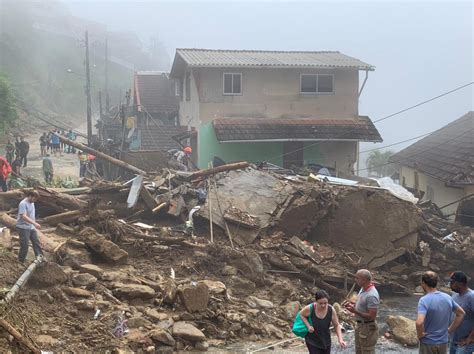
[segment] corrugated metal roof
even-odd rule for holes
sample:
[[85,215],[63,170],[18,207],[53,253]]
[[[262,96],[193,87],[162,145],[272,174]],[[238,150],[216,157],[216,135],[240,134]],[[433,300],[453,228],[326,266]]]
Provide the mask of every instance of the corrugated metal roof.
[[459,185],[474,184],[474,112],[471,111],[449,124],[397,153],[390,158],[391,162],[414,168],[428,175],[445,182],[450,185]]
[[272,119],[264,118],[231,118],[217,119],[213,120],[213,124],[217,139],[221,142],[268,141],[296,141],[343,140],[362,141],[381,142],[382,138],[369,117],[361,116],[354,119],[329,119],[307,118]]
[[322,68],[353,68],[363,70],[374,70],[375,67],[359,60],[336,51],[271,51],[249,50],[224,50],[194,49],[178,48],[176,51],[176,56],[180,56],[186,63],[189,67],[299,67]]

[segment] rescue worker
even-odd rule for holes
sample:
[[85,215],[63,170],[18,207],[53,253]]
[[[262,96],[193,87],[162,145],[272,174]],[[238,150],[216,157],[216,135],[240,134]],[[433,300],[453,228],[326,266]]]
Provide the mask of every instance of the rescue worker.
[[82,151],[79,151],[78,154],[79,161],[80,163],[80,167],[79,176],[81,177],[85,177],[87,168],[88,161],[88,157],[87,154]]
[[356,272],[355,279],[357,285],[361,287],[355,305],[351,303],[347,304],[346,309],[355,315],[357,325],[355,331],[355,344],[356,354],[375,354],[375,347],[378,340],[379,333],[376,318],[380,300],[379,294],[372,281],[372,275],[367,269],[361,269]]
[[177,170],[184,171],[188,171],[189,169],[188,164],[190,157],[192,153],[192,148],[188,146],[182,150],[173,149],[167,151],[170,157],[169,162],[169,167],[174,169]]
[[27,156],[29,152],[30,147],[28,142],[23,139],[25,138],[21,137],[20,140],[18,147],[20,160],[22,162],[23,166],[23,167],[27,167]]

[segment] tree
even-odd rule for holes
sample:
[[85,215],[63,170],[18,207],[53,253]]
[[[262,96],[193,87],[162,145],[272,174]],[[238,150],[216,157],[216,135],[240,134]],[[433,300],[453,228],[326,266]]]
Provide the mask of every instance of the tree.
[[18,115],[15,107],[14,98],[7,79],[5,76],[0,73],[0,134],[4,134],[7,128],[13,125],[17,119]]
[[368,157],[366,161],[367,167],[369,171],[369,175],[375,174],[378,177],[390,176],[394,169],[393,165],[389,163],[389,159],[395,152],[388,150],[384,152],[377,150],[371,152]]

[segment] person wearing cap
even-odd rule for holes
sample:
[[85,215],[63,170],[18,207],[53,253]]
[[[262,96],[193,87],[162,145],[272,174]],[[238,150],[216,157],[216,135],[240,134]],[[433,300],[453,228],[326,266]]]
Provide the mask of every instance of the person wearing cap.
[[[419,354],[443,354],[448,352],[449,333],[454,333],[461,323],[464,316],[464,311],[448,294],[438,291],[437,288],[439,278],[437,273],[430,271],[426,271],[422,276],[421,285],[426,295],[420,298],[418,305],[418,311],[416,323],[417,334],[420,341]],[[455,316],[451,324],[449,320],[453,312]]]
[[464,318],[460,325],[454,332],[451,338],[450,345],[450,354],[469,354],[474,353],[474,291],[467,286],[468,278],[464,272],[460,271],[456,271],[451,274],[450,281],[450,287],[453,292],[452,298],[456,304],[457,304],[464,310],[465,314]]
[[20,237],[20,248],[18,256],[19,262],[23,264],[25,261],[27,256],[30,239],[32,244],[35,256],[38,257],[43,255],[41,245],[38,237],[37,230],[41,228],[41,225],[36,222],[35,202],[39,199],[39,194],[35,191],[28,191],[25,198],[19,203],[17,221],[16,225],[17,231]]

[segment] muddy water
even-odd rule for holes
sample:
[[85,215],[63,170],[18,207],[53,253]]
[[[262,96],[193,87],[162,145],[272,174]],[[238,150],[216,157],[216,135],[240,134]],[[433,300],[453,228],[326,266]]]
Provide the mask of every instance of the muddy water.
[[[379,325],[380,335],[376,348],[376,353],[418,353],[418,348],[407,348],[391,340],[384,339],[383,334],[389,329],[385,322],[385,318],[389,315],[401,315],[414,320],[416,319],[418,296],[404,297],[383,297],[377,320]],[[307,350],[303,340],[297,339],[293,341],[271,349],[267,349],[256,352],[259,353],[270,352],[275,353],[291,353],[298,352],[302,353],[307,352]],[[255,343],[238,343],[227,347],[225,351],[240,353],[251,353],[257,350],[281,341],[275,340],[274,341]],[[348,346],[344,351],[337,345],[337,338],[333,335],[333,347],[330,353],[338,353],[343,354],[355,353],[354,338],[354,332],[342,334]]]

